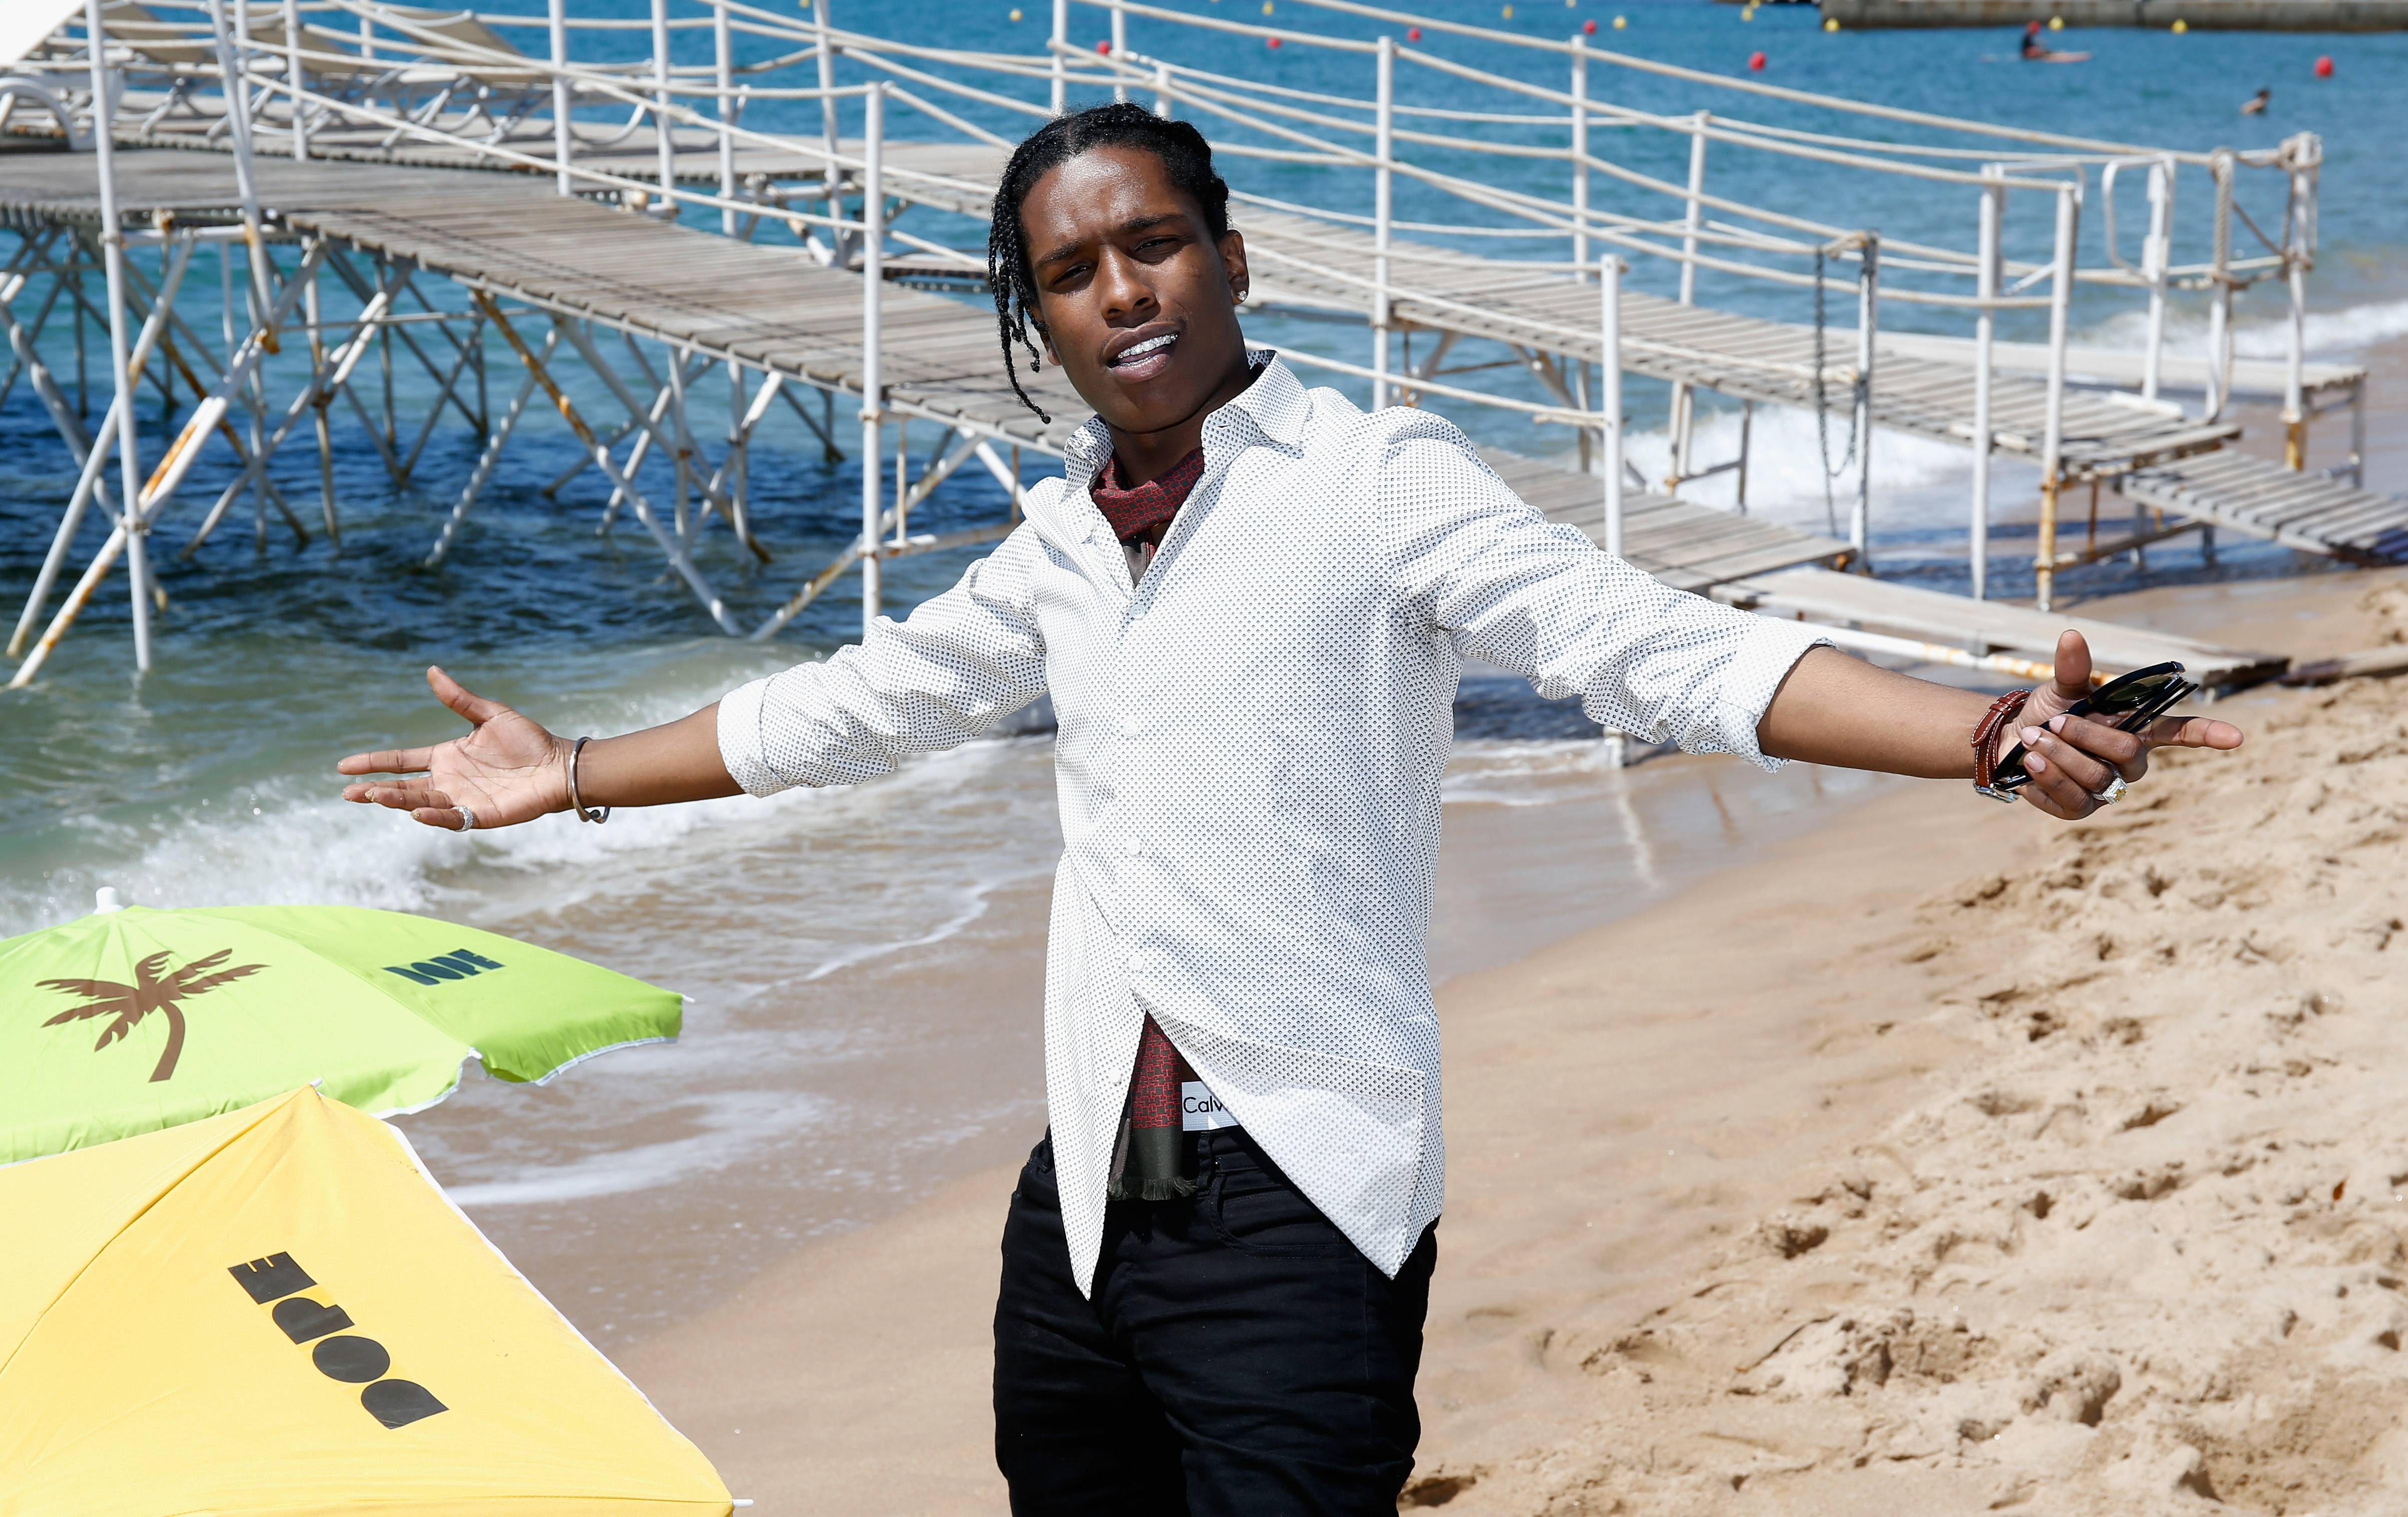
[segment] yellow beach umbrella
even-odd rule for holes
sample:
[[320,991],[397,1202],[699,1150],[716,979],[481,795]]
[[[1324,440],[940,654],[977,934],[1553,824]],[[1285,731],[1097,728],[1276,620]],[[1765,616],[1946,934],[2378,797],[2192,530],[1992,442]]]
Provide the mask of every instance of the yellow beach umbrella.
[[710,1463],[452,1208],[393,1128],[308,1087],[236,1111],[0,1170],[0,1515],[54,1514],[449,1517],[521,1512],[553,1517],[726,1517],[733,1503]]

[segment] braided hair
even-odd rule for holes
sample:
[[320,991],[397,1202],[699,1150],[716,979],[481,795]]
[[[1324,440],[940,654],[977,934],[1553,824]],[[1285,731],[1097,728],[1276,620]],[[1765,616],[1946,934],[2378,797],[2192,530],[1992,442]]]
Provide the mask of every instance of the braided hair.
[[1032,371],[1042,366],[1036,337],[1043,334],[1036,280],[1020,210],[1038,180],[1057,165],[1096,148],[1127,146],[1154,152],[1179,191],[1194,199],[1202,211],[1207,231],[1216,242],[1228,232],[1228,187],[1212,165],[1211,150],[1200,131],[1187,122],[1161,118],[1140,106],[1124,101],[1054,118],[1018,145],[1003,173],[993,203],[988,255],[988,275],[996,308],[999,338],[1012,388],[1024,404],[1050,424],[1052,418],[1026,394],[1016,369],[1015,343],[1026,350]]

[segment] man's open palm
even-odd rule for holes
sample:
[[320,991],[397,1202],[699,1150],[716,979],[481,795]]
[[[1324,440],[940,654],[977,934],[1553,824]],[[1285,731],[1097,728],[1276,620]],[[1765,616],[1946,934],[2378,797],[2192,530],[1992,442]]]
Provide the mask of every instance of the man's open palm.
[[345,799],[408,810],[423,824],[449,829],[461,826],[461,808],[473,809],[478,828],[511,825],[567,808],[565,765],[566,745],[539,724],[508,707],[468,692],[438,667],[430,667],[425,678],[437,699],[474,725],[467,736],[430,747],[359,753],[342,759],[336,767],[344,775],[401,775],[408,778],[350,784],[343,792]]

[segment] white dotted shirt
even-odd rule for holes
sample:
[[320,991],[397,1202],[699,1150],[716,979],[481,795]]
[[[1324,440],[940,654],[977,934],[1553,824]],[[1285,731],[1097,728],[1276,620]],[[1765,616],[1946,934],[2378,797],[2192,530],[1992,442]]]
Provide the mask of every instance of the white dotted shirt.
[[1453,424],[1418,408],[1363,413],[1334,390],[1306,391],[1282,362],[1268,365],[1249,390],[1205,423],[1206,468],[1140,582],[1086,490],[1111,446],[1100,421],[1071,439],[1063,478],[1033,488],[1025,523],[951,590],[833,656],[742,687],[721,703],[717,735],[727,768],[749,793],[859,781],[891,771],[902,756],[962,744],[1047,692],[1059,718],[1056,762],[1065,843],[1053,902],[1045,1012],[1048,1091],[1063,1212],[1076,1278],[1090,1288],[1104,1221],[1107,1171],[1145,1013],[1151,1013],[1231,1113],[1370,1260],[1393,1275],[1443,1203],[1439,1038],[1425,954],[1459,658],[1469,651],[1524,675],[1546,697],[1578,696],[1601,724],[1696,751],[1734,751],[1765,766],[1755,726],[1812,634],[1666,587],[1515,497]]

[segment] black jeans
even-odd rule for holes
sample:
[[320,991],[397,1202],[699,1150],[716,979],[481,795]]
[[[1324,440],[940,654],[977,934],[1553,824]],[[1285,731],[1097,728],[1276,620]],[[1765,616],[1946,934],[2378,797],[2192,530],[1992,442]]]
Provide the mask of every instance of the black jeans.
[[1421,1429],[1412,1395],[1435,1252],[1434,1224],[1393,1281],[1369,1262],[1239,1129],[1189,1136],[1199,1147],[1197,1194],[1191,1199],[1110,1205],[1092,1300],[1081,1295],[1071,1273],[1049,1138],[1034,1150],[1010,1201],[996,1326],[996,1453],[1016,1517],[1393,1517]]

